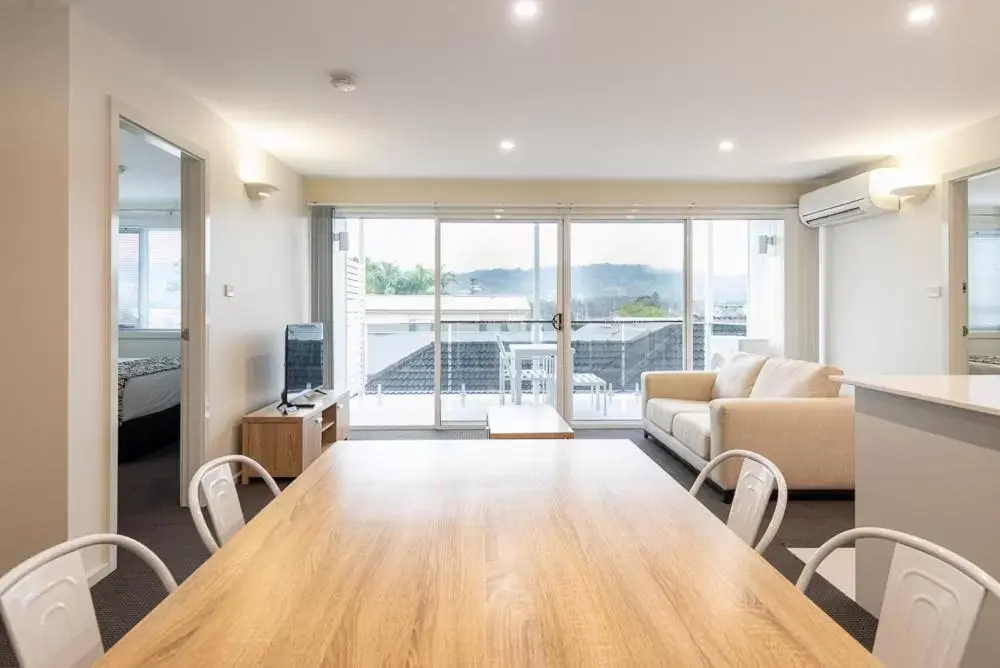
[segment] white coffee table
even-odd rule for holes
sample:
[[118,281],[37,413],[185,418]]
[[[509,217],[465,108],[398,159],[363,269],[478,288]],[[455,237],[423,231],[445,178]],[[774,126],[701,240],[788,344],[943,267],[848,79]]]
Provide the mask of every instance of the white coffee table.
[[552,406],[545,404],[529,404],[525,405],[495,406],[488,409],[487,430],[489,439],[574,439],[574,431]]

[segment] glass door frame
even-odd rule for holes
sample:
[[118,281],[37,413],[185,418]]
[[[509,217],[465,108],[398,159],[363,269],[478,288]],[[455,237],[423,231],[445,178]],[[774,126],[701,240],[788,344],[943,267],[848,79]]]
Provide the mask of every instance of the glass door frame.
[[[563,258],[567,221],[564,215],[553,215],[553,211],[533,213],[523,211],[508,212],[502,209],[493,209],[492,218],[487,216],[485,211],[435,216],[434,319],[434,403],[435,429],[466,429],[479,426],[486,422],[444,422],[442,413],[443,379],[442,333],[444,320],[442,312],[442,285],[443,265],[441,247],[443,225],[509,224],[520,225],[535,223],[546,225],[555,225],[557,233],[556,282],[556,315],[551,322],[556,330],[557,355],[556,360],[557,368],[555,394],[555,406],[560,415],[564,414],[564,400],[562,362],[565,346],[563,333],[566,329],[565,308],[565,289],[567,284],[564,278],[563,268],[566,263]],[[525,322],[532,324],[551,324],[548,320],[533,319]],[[558,317],[559,325],[554,324]]]

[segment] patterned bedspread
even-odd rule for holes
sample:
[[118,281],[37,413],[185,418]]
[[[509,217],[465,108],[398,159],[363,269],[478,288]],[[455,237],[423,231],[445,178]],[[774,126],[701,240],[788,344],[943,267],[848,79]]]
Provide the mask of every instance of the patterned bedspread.
[[172,370],[180,368],[180,359],[176,357],[151,357],[118,362],[118,404],[119,426],[123,423],[122,417],[123,413],[123,397],[128,381],[134,378]]
[[984,364],[1000,365],[1000,357],[996,356],[970,356],[969,358],[970,362]]

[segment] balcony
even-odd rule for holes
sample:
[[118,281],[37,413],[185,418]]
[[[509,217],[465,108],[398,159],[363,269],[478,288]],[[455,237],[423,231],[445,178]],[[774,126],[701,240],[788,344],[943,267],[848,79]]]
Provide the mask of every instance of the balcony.
[[[599,378],[603,387],[573,387],[573,421],[638,421],[641,416],[639,385],[642,372],[653,370],[680,370],[684,368],[683,321],[631,319],[627,322],[585,325],[571,333],[574,373]],[[367,380],[364,391],[352,400],[352,423],[359,426],[399,427],[406,426],[435,426],[435,356],[433,332],[369,333],[366,339]],[[463,323],[461,327],[443,327],[441,350],[441,424],[484,424],[489,407],[501,405],[498,335],[506,346],[536,340],[555,343],[555,332],[493,332],[480,330],[476,323]],[[715,323],[708,351],[731,352],[746,332],[746,323]],[[706,349],[703,323],[694,323],[694,368],[705,368]],[[547,401],[538,388],[527,382],[522,384],[522,403]],[[505,400],[510,403],[510,384],[507,380]]]

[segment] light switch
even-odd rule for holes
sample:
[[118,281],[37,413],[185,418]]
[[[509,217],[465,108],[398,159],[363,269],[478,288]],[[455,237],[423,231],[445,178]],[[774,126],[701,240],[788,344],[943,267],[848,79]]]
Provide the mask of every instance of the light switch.
[[234,297],[236,291],[235,286],[227,283],[224,287],[224,297]]
[[940,286],[929,286],[926,290],[926,294],[928,298],[935,299],[941,298],[943,294],[943,288]]

